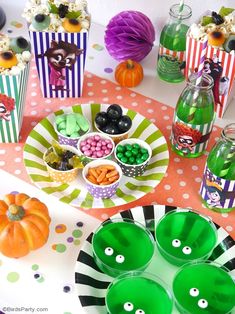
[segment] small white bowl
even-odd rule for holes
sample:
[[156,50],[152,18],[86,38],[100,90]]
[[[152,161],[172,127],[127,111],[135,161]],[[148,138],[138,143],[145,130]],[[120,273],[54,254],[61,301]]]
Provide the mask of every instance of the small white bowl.
[[[102,134],[102,135],[98,132],[90,132],[92,133],[87,133],[82,136],[79,140],[77,144],[78,155],[80,156],[84,156],[85,157],[84,162],[86,163],[90,162],[94,160],[109,159],[111,159],[111,155],[113,154],[115,146],[115,144],[111,138],[106,134]],[[110,154],[107,155],[102,157],[98,157],[94,158],[95,157],[89,157],[85,156],[83,152],[82,152],[80,148],[81,144],[81,142],[92,136],[96,136],[94,135],[99,135],[102,139],[106,140],[110,140],[113,146],[111,151]]]
[[[106,160],[102,159],[100,160],[95,160],[87,164],[83,169],[82,174],[83,178],[86,183],[87,189],[91,195],[95,197],[96,198],[110,198],[115,194],[122,177],[122,171],[119,165],[115,162],[111,160]],[[109,185],[100,185],[94,184],[87,179],[86,177],[88,173],[89,168],[92,168],[97,167],[102,165],[111,165],[115,167],[119,174],[119,179]]]

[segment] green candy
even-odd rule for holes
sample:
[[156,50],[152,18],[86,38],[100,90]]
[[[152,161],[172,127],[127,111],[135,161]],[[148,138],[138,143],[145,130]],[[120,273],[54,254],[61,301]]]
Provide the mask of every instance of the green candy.
[[143,154],[141,158],[143,161],[147,160],[149,156],[148,154]]
[[135,162],[135,158],[134,157],[130,157],[128,160],[130,164],[134,164]]
[[125,145],[126,150],[131,151],[132,149],[132,145],[128,144]]
[[143,162],[143,160],[141,158],[137,158],[136,161],[137,164],[142,164]]
[[58,115],[57,117],[56,115],[55,121],[58,126],[61,122],[62,122],[66,120],[66,116],[64,115]]
[[137,154],[136,159],[141,159],[142,156],[139,152],[138,155]]
[[120,162],[127,163],[128,159],[128,158],[124,156],[124,158],[123,156],[120,160],[122,161]]
[[124,156],[123,153],[119,152],[117,155],[118,158],[120,159]]
[[78,138],[80,136],[78,132],[75,132],[71,134],[70,138]]
[[75,116],[76,121],[78,126],[80,127],[83,132],[87,132],[89,129],[89,124],[86,118],[80,114],[78,113],[76,113]]
[[125,150],[125,149],[122,145],[118,145],[117,148],[117,152],[124,152]]
[[126,151],[125,154],[126,157],[131,157],[132,156],[132,152],[130,151]]
[[143,154],[147,154],[148,152],[148,150],[144,148],[141,148],[140,152]]
[[139,152],[138,151],[137,149],[132,149],[132,154],[136,156],[137,156]]
[[66,129],[66,122],[65,121],[61,121],[57,126],[57,128],[59,131],[63,129]]
[[133,144],[133,146],[132,144],[133,148],[139,150],[140,149],[140,145],[138,144]]
[[76,118],[74,114],[68,114],[66,117],[66,132],[68,136],[69,134],[69,136],[75,132],[77,131],[77,129]]
[[62,135],[67,136],[67,133],[65,129],[61,129],[63,130],[60,130],[60,132]]

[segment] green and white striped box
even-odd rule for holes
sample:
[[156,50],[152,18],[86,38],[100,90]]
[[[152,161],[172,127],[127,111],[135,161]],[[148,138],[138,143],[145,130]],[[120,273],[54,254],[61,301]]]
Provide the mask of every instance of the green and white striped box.
[[[29,62],[22,71],[17,75],[0,75],[0,143],[14,143],[19,141],[19,135],[22,124],[24,111],[27,86],[30,64]],[[14,106],[12,105],[14,102]]]

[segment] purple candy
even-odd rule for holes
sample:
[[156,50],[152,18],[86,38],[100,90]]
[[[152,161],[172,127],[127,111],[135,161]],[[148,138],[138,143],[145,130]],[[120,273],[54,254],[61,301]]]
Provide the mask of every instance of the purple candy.
[[91,157],[92,152],[89,150],[85,150],[84,152],[85,156],[89,157],[90,155]]
[[98,153],[94,152],[93,151],[92,158],[97,158],[97,154]]
[[108,148],[112,149],[113,147],[112,143],[108,143],[110,144],[107,144],[107,148]]
[[81,146],[81,150],[83,153],[86,149],[84,145],[82,148]]
[[81,141],[80,145],[81,147],[85,145],[86,145],[86,141]]
[[104,151],[105,155],[109,155],[111,151],[107,149]]
[[108,139],[105,140],[106,144],[108,144],[112,142]]
[[104,152],[107,148],[106,145],[101,147]]
[[90,149],[92,152],[96,151],[96,147],[92,146]]
[[97,146],[95,149],[96,151],[100,151],[101,149],[101,147]]
[[91,144],[91,146],[96,146],[97,142],[96,144],[96,141],[92,141]]
[[95,135],[94,138],[95,141],[97,141],[101,140],[101,137],[99,135]]
[[97,147],[101,147],[102,146],[101,142],[97,142]]
[[101,142],[102,146],[106,146],[106,144],[105,140],[102,140]]

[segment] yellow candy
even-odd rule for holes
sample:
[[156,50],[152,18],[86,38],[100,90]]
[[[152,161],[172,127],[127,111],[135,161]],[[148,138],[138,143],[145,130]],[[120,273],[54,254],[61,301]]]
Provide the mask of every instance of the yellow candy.
[[72,33],[76,33],[81,31],[82,27],[80,23],[77,19],[69,19],[65,18],[62,24],[63,28],[64,26],[65,31]]
[[8,52],[4,52],[0,53],[0,67],[2,67],[6,69],[12,68],[12,67],[17,65],[18,63],[18,61],[16,57],[11,51],[6,51]]

